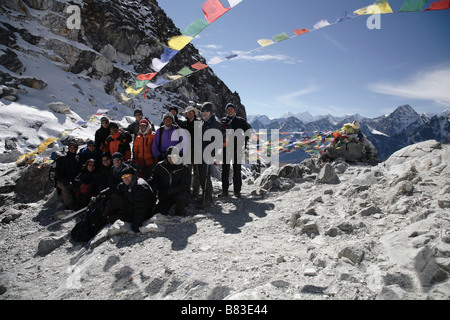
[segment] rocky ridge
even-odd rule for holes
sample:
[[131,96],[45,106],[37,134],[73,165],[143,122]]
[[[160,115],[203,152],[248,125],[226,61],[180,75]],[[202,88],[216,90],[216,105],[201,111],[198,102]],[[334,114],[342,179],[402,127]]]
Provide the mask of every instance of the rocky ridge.
[[[161,216],[157,214],[144,225],[139,234],[133,233],[127,224],[120,221],[106,227],[86,245],[73,242],[68,235],[76,221],[57,222],[51,193],[34,202],[18,201],[14,184],[25,172],[24,168],[2,167],[2,178],[10,181],[8,189],[3,185],[0,232],[0,299],[154,299],[177,300],[265,299],[366,300],[377,299],[448,300],[450,296],[450,226],[448,213],[450,206],[450,147],[432,140],[404,148],[376,167],[336,161],[324,165],[311,158],[299,164],[267,168],[260,176],[250,175],[244,182],[244,198],[217,199],[213,208],[198,212],[193,204],[189,206],[186,217]],[[214,190],[219,193],[220,183],[214,179]]]
[[[245,108],[241,103],[239,95],[230,91],[226,85],[218,78],[210,68],[148,92],[146,101],[142,97],[125,101],[120,97],[126,88],[124,83],[133,84],[138,74],[154,72],[150,67],[154,58],[159,58],[164,50],[163,44],[173,36],[181,34],[180,30],[158,5],[156,0],[129,1],[125,0],[86,0],[73,2],[66,0],[16,0],[12,1],[0,1],[0,28],[2,35],[0,42],[0,98],[10,102],[29,96],[42,96],[43,103],[61,101],[77,109],[91,105],[91,115],[94,107],[101,108],[111,101],[125,105],[131,109],[142,108],[148,116],[157,112],[158,119],[162,114],[159,108],[164,107],[166,111],[173,104],[181,108],[187,108],[189,101],[203,102],[210,101],[217,107],[216,111],[220,117],[224,114],[223,106],[230,102],[238,106],[240,115],[246,116]],[[166,66],[159,76],[167,74],[175,74],[182,68],[198,62],[206,63],[204,59],[193,45],[189,44]],[[75,99],[74,93],[63,101],[61,91],[68,90],[63,81],[66,77],[72,80],[68,82],[83,94],[83,99]],[[80,28],[68,28],[72,12],[67,10],[72,4],[79,8],[81,16]],[[55,66],[62,71],[59,75],[52,72],[47,65]],[[98,87],[91,91],[94,82],[98,83]],[[52,77],[58,78],[55,84]]]

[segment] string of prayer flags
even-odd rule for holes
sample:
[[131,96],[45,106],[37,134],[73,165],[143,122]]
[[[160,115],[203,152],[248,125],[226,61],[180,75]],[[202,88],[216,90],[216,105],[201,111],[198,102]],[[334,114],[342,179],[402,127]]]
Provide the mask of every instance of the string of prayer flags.
[[179,51],[181,50],[188,44],[192,41],[193,37],[189,36],[181,35],[180,35],[172,37],[168,42],[168,45],[170,49],[176,50]]
[[450,7],[450,0],[440,0],[442,1],[437,1],[431,4],[429,8],[424,10],[425,11],[438,10],[442,10],[449,9]]
[[[181,78],[222,62],[235,58],[239,54],[233,54],[223,57],[215,57],[208,61],[208,65],[198,62],[190,66],[194,71],[187,67],[182,68],[176,75],[167,76],[167,80],[161,77],[156,83],[149,82],[159,72],[173,59],[176,54],[188,44],[201,32],[213,22],[243,0],[228,0],[230,8],[226,8],[222,3],[226,0],[206,0],[202,6],[202,10],[206,20],[198,19],[191,23],[182,33],[182,35],[173,36],[168,42],[168,46],[164,48],[164,52],[161,57],[152,59],[151,68],[157,72],[145,75],[139,75],[135,85],[136,90],[127,85],[126,94],[137,96],[142,90],[145,85],[150,88],[156,88],[168,82],[177,80]],[[315,24],[312,30],[305,28],[292,30],[296,36],[300,35],[332,25],[357,16],[379,14],[394,13],[387,0],[376,0],[373,4],[351,12],[346,11],[344,14],[336,18],[336,22],[331,23],[325,19],[321,20]],[[427,0],[405,0],[399,12],[421,11]],[[291,38],[288,34],[282,33],[271,37],[273,39],[260,39],[256,42],[262,47],[269,46]],[[423,11],[450,9],[450,0],[436,1]],[[126,96],[122,94],[122,98],[129,100]],[[259,49],[259,48],[246,52],[249,53]]]
[[427,0],[405,0],[405,1],[399,11],[400,12],[407,12],[420,11],[425,4],[426,4]]
[[203,4],[202,9],[203,11],[207,22],[211,24],[213,22],[216,20],[228,11],[231,9],[229,8],[225,8],[219,0],[208,0]]
[[[156,88],[170,81],[167,80],[159,80],[155,83],[151,83],[150,80],[166,66],[176,55],[176,54],[192,41],[196,36],[212,23],[232,8],[243,1],[241,0],[229,0],[230,8],[225,8],[219,0],[207,0],[202,6],[202,10],[205,16],[206,20],[201,19],[197,19],[190,24],[182,33],[183,34],[171,37],[168,42],[168,47],[164,46],[164,51],[160,58],[153,58],[151,66],[152,70],[156,72],[151,74],[143,75],[138,75],[135,86],[136,90],[128,86],[127,85],[126,94],[136,96],[142,91],[143,87]],[[195,72],[186,67],[179,71],[180,75],[172,76],[172,80],[178,79],[182,76],[186,76]],[[198,71],[204,69],[210,66],[198,62],[191,67]],[[121,94],[123,100],[126,101],[131,100],[125,94]],[[148,89],[144,93],[144,99],[146,98],[145,93]]]

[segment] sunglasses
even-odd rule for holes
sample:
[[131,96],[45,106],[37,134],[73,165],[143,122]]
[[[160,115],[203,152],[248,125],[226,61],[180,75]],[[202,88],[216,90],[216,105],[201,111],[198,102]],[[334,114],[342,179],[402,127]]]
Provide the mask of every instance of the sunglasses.
[[123,179],[131,177],[131,174],[124,174],[124,176],[123,174],[121,178]]

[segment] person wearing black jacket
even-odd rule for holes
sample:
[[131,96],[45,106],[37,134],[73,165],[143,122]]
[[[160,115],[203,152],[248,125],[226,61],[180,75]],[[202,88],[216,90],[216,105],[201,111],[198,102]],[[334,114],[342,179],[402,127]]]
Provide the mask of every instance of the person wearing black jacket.
[[[231,103],[227,103],[225,110],[227,116],[221,119],[222,126],[227,130],[226,139],[226,144],[230,144],[229,139],[234,139],[232,148],[225,146],[223,150],[223,154],[224,158],[222,166],[222,192],[221,196],[228,196],[230,167],[231,160],[233,163],[233,183],[234,195],[239,198],[241,197],[242,179],[241,175],[242,153],[242,145],[239,145],[239,139],[235,136],[231,136],[231,134],[236,132],[236,130],[241,129],[244,135],[247,130],[252,129],[245,119],[236,115],[236,107]],[[245,143],[245,148],[247,147],[249,136],[243,136]]]
[[74,188],[73,184],[75,179],[78,175],[80,173],[81,167],[77,153],[78,148],[78,144],[74,141],[70,141],[68,145],[68,149],[67,154],[56,159],[56,167],[55,172],[56,188],[59,189],[63,204],[67,210],[75,210],[76,208]]
[[202,145],[202,162],[199,166],[199,173],[200,183],[203,191],[202,196],[197,207],[200,209],[211,206],[213,203],[213,188],[211,178],[211,171],[212,161],[217,156],[216,149],[212,150],[211,154],[205,154],[205,150],[213,143],[219,145],[220,149],[222,148],[224,131],[222,125],[217,121],[214,113],[213,112],[213,106],[211,102],[204,102],[201,107],[202,115],[202,138],[210,130],[217,130],[220,134],[220,141],[215,141],[216,137],[210,140],[203,138]]
[[80,209],[88,205],[92,197],[96,197],[99,192],[99,187],[100,177],[96,169],[96,163],[95,159],[90,159],[85,162],[82,168],[80,174],[76,177],[74,181],[74,185],[76,193],[76,201],[77,205],[76,210]]
[[158,203],[155,209],[155,213],[168,214],[171,207],[175,204],[175,215],[183,216],[183,211],[188,205],[190,201],[190,197],[189,193],[191,176],[187,165],[183,164],[179,156],[179,151],[177,147],[171,146],[166,152],[166,159],[158,163],[155,168],[151,177],[148,182],[152,188],[158,195]]
[[155,196],[151,187],[144,179],[138,177],[135,170],[130,167],[126,167],[121,173],[122,182],[118,185],[116,193],[114,193],[108,203],[108,207],[110,211],[107,222],[112,223],[119,219],[123,221],[131,223],[131,227],[134,232],[139,232],[139,229],[144,221],[151,218],[152,214]]
[[101,120],[101,125],[99,129],[95,132],[95,149],[98,150],[102,152],[106,151],[105,147],[105,143],[106,137],[107,139],[110,134],[110,129],[109,127],[110,123],[108,118],[106,117],[102,117]]
[[[189,163],[185,163],[188,165],[189,171],[192,175],[191,182],[191,187],[193,188],[192,195],[193,197],[197,196],[200,190],[199,169],[199,165],[194,163],[195,141],[195,130],[201,132],[201,127],[202,123],[198,116],[198,110],[190,105],[186,110],[184,114],[186,119],[182,124],[182,128],[188,130],[190,137],[190,146],[191,158]],[[200,140],[197,144],[201,144]]]

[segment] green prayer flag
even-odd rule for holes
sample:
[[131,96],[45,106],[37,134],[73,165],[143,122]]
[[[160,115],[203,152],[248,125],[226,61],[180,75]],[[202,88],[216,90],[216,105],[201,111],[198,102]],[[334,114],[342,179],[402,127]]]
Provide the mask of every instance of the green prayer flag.
[[186,76],[193,73],[193,71],[187,67],[182,68],[179,72],[178,70],[178,73],[179,75]]
[[405,0],[405,1],[399,11],[399,12],[403,12],[420,11],[425,4],[426,4],[427,0]]
[[198,19],[191,24],[181,33],[188,36],[195,37],[202,31],[207,27],[209,26],[209,23],[206,21],[202,19]]
[[145,81],[139,80],[137,78],[135,85],[136,89],[142,88],[146,86],[146,84],[150,81],[146,80],[143,80]]
[[277,42],[281,42],[281,41],[289,39],[289,37],[286,33],[283,33],[273,36],[273,39]]

